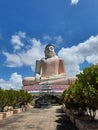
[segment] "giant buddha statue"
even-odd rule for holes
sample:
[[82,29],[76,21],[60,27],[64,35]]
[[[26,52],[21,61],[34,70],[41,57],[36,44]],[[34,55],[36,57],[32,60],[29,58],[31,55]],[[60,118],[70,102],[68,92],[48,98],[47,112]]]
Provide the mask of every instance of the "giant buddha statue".
[[25,77],[23,80],[23,86],[33,85],[37,84],[42,85],[46,84],[55,85],[55,84],[58,85],[62,85],[69,84],[69,82],[73,82],[75,80],[71,79],[66,79],[65,71],[64,66],[64,61],[56,56],[55,49],[54,45],[50,44],[48,44],[45,48],[44,54],[45,52],[45,58],[43,58],[39,60],[36,61],[35,76],[36,77]]

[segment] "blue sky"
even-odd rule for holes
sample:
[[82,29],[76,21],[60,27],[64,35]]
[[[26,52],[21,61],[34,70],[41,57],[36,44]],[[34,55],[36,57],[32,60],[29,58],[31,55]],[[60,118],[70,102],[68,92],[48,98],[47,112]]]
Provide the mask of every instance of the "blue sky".
[[22,79],[27,76],[34,76],[35,68],[35,63],[36,59],[39,59],[45,56],[43,52],[46,44],[51,43],[55,45],[56,49],[56,54],[60,57],[64,59],[67,76],[73,76],[80,72],[83,68],[88,66],[91,64],[96,64],[98,61],[98,0],[0,0],[0,86],[5,89],[11,88],[20,89],[22,85]]

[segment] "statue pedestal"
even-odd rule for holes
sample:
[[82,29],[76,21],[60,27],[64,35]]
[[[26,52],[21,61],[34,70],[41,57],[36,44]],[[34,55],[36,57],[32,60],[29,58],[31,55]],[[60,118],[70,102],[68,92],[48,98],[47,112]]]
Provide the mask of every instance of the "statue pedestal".
[[23,86],[23,90],[25,90],[33,94],[39,94],[43,91],[44,92],[49,92],[54,94],[58,94],[63,92],[63,91],[69,87],[69,85],[48,85],[48,88],[46,84],[46,86],[44,85],[31,85],[29,86]]
[[25,77],[23,80],[23,90],[27,90],[29,92],[33,94],[39,94],[43,91],[44,92],[48,92],[46,91],[53,93],[61,93],[66,89],[70,86],[69,85],[74,83],[76,79],[76,78],[73,77],[69,78],[71,77],[66,78],[66,74],[64,64],[64,60],[57,57],[59,56],[56,56],[55,49],[54,45],[50,44],[48,44],[45,48],[44,53],[45,51],[45,57],[40,59],[41,60],[36,60],[35,77]]

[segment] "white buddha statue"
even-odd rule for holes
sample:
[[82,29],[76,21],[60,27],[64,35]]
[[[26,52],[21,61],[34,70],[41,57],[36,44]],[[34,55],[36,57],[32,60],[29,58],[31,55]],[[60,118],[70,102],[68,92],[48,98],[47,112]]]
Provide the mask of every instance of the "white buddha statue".
[[51,84],[64,85],[69,81],[66,79],[64,66],[64,62],[63,60],[58,58],[55,53],[55,48],[52,44],[48,44],[45,48],[45,58],[40,59],[42,60],[37,60],[36,62],[35,77],[25,77],[23,80],[23,86],[38,84]]

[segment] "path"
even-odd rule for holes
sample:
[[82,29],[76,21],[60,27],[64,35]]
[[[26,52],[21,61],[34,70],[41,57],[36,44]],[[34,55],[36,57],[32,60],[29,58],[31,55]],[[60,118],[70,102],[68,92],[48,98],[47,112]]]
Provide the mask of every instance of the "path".
[[65,114],[61,112],[61,106],[53,106],[49,108],[32,108],[29,110],[28,111],[17,114],[14,114],[13,116],[6,119],[0,121],[0,130],[77,130],[77,129],[70,121],[66,120],[65,115]]

